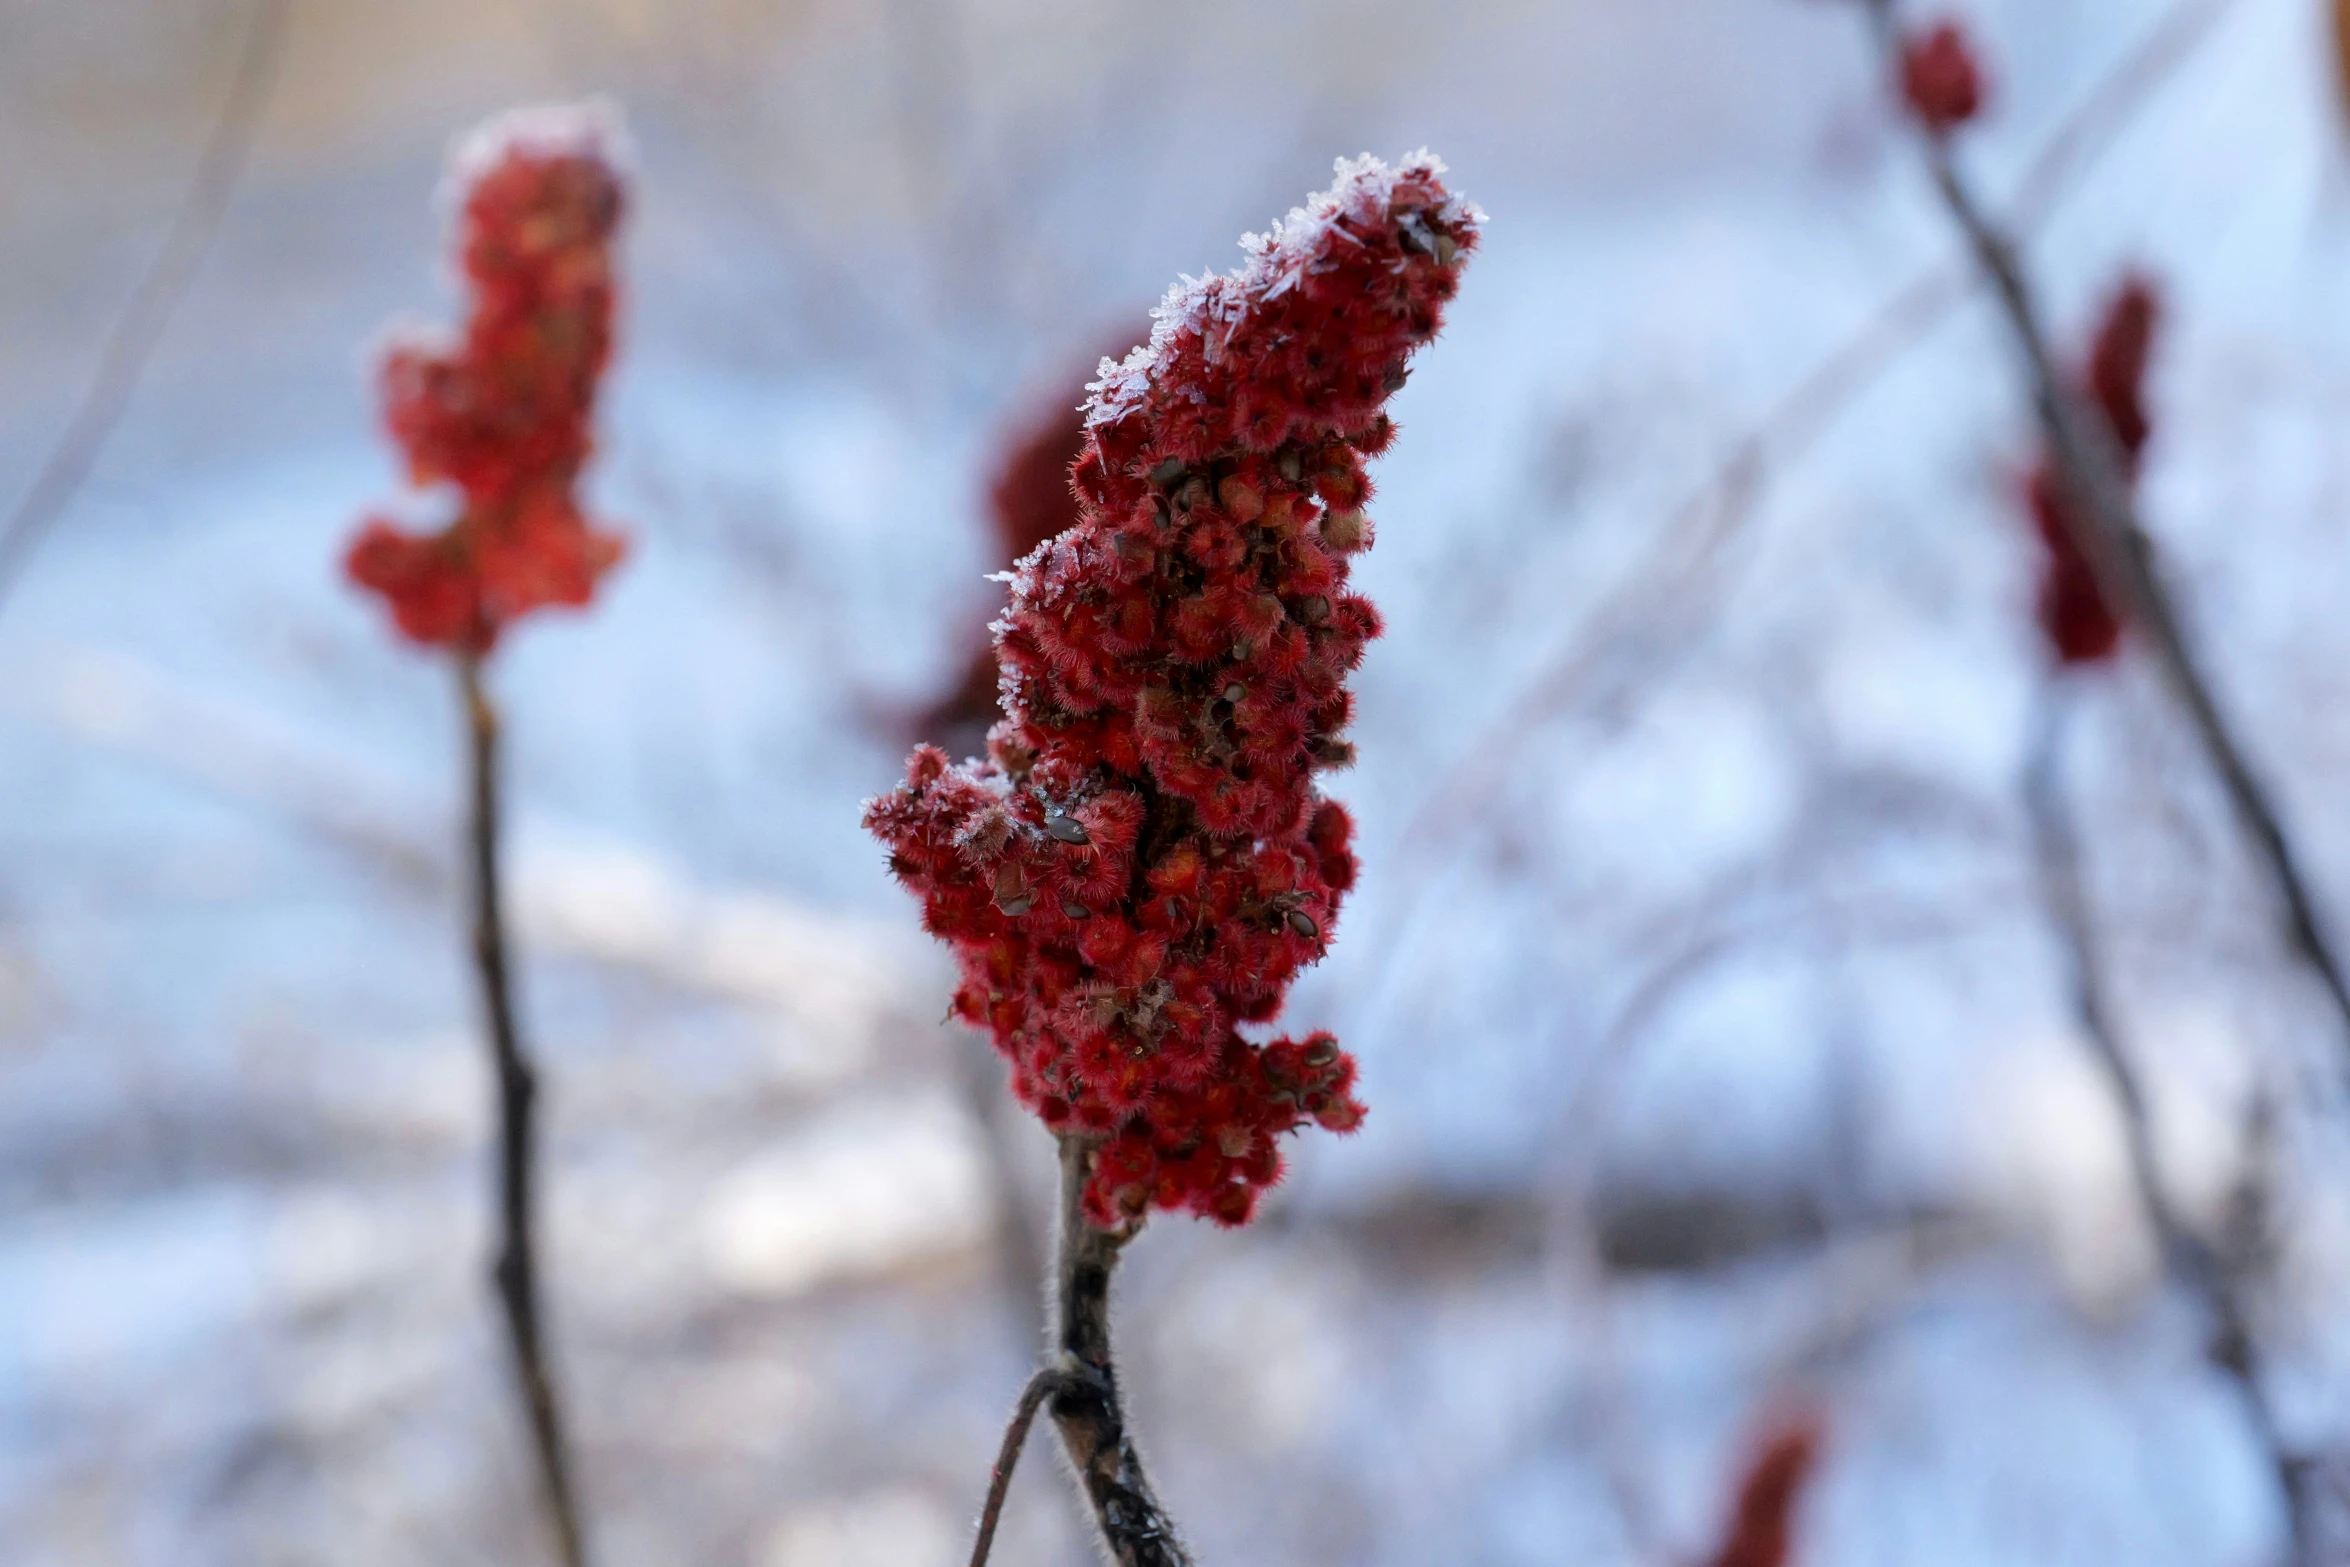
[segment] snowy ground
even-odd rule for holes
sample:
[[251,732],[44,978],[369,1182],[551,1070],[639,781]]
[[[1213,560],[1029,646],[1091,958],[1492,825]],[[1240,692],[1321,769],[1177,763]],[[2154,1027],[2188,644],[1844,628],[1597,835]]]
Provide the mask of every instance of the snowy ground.
[[[2133,1212],[2115,1124],[2069,1026],[2033,888],[2017,785],[2042,681],[2013,482],[2030,451],[2002,342],[1979,306],[1952,311],[1800,453],[1776,453],[1753,511],[1500,749],[1489,736],[1674,539],[1674,519],[1775,401],[1950,247],[1838,5],[1785,0],[1205,3],[298,3],[260,151],[216,248],[98,471],[0,615],[0,1560],[28,1565],[530,1561],[537,1546],[481,1274],[485,1092],[452,902],[456,716],[446,675],[397,647],[332,567],[354,517],[398,497],[356,356],[387,315],[449,309],[430,197],[445,136],[510,102],[606,92],[629,112],[640,160],[630,319],[595,489],[638,548],[598,612],[519,635],[494,676],[511,714],[527,1023],[550,1074],[557,1327],[608,1562],[940,1567],[959,1561],[1000,1423],[1029,1362],[1044,1136],[1001,1106],[973,1040],[938,1028],[944,973],[855,818],[903,755],[899,718],[952,678],[992,600],[976,497],[996,443],[1117,323],[1323,180],[1333,155],[1433,145],[1494,220],[1451,327],[1403,393],[1366,579],[1391,628],[1360,681],[1365,878],[1335,951],[1292,1004],[1363,1054],[1373,1119],[1355,1140],[1303,1139],[1294,1180],[1248,1233],[1161,1222],[1132,1254],[1121,1317],[1137,1415],[1169,1501],[1217,1567],[1681,1562],[1702,1552],[1757,1421],[1808,1399],[1832,1432],[1804,1561],[2213,1567],[2268,1561],[2279,1523],[2267,1476]],[[2349,920],[2350,564],[2350,206],[2317,3],[2238,0],[2076,185],[2032,252],[2071,336],[2124,263],[2152,268],[2168,298],[2147,506],[2234,708]],[[2272,940],[2260,884],[2155,681],[2129,670],[2082,694],[2069,772],[2180,1201],[2213,1217],[2263,1149],[2277,1211],[2261,1328],[2292,1433],[2318,1452],[2348,1441],[2350,1242],[2337,1037]],[[44,454],[183,183],[246,15],[232,0],[4,1],[0,25],[0,498]],[[1997,113],[1967,155],[1998,189],[2169,9],[2150,0],[1998,0],[1972,9],[2000,67]],[[1081,1560],[1049,1464],[1020,1480],[1000,1562]]]

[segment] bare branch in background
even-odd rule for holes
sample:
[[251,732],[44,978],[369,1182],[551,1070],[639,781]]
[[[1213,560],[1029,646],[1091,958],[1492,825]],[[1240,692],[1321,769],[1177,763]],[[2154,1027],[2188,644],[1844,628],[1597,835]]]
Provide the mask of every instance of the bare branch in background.
[[[1877,945],[1926,944],[1954,939],[1983,924],[1955,902],[2006,907],[2015,894],[2003,884],[1986,885],[1973,899],[1940,899],[1922,908],[1900,897],[1795,893],[1798,871],[1823,864],[1837,835],[1850,829],[1869,781],[1830,777],[1817,784],[1803,819],[1770,857],[1718,882],[1672,927],[1643,932],[1635,945],[1658,955],[1622,999],[1599,1038],[1578,1054],[1578,1077],[1543,1140],[1550,1149],[1545,1253],[1579,1338],[1592,1347],[1593,1372],[1584,1415],[1600,1453],[1600,1472],[1636,1560],[1669,1558],[1648,1458],[1636,1451],[1630,1405],[1616,1346],[1622,1336],[1599,1205],[1600,1171],[1611,1117],[1668,1009],[1726,965],[1777,944],[1815,940],[1823,927],[1849,926]],[[1843,1248],[1830,1246],[1834,1322],[1819,1335],[1824,1343],[1843,1345],[1864,1337],[1935,1259],[1968,1243],[1962,1227],[1917,1220]],[[1950,817],[1962,833],[1979,826],[1958,801],[1933,801],[1931,814]],[[1915,831],[1917,812],[1883,825]],[[1798,1361],[1824,1358],[1809,1347]]]
[[[2040,308],[2024,273],[2016,235],[1990,218],[1957,167],[1947,136],[1920,136],[1932,181],[1988,281],[2022,359],[2056,481],[2066,497],[2065,522],[2111,603],[2126,607],[2128,621],[2142,632],[2167,683],[2180,703],[2280,896],[2288,945],[2317,977],[2346,1029],[2350,1029],[2350,982],[2320,923],[2299,852],[2285,829],[2283,818],[2219,704],[2200,653],[2190,643],[2185,621],[2157,567],[2154,543],[2143,527],[2114,432],[2066,387],[2051,351]],[[1900,69],[1902,43],[1890,0],[1864,0],[1889,78]]]
[[[1653,679],[1696,645],[1730,587],[1726,554],[1766,498],[1773,474],[1801,460],[1849,406],[1967,298],[1972,274],[1966,261],[1954,260],[1923,272],[1882,304],[1861,328],[1814,368],[1734,447],[1703,488],[1678,510],[1653,554],[1594,613],[1581,631],[1466,749],[1406,827],[1399,852],[1400,910],[1414,907],[1437,850],[1464,824],[1481,820],[1527,745],[1549,724],[1573,709],[1621,699],[1633,678]],[[2097,85],[2049,138],[2019,183],[2009,218],[2017,232],[2031,234],[2052,215],[2091,165],[2238,0],[2182,0],[2148,38]],[[1400,914],[1375,946],[1384,954],[1400,939]]]
[[255,0],[234,78],[190,184],[157,255],[104,344],[90,382],[67,427],[23,497],[0,526],[0,607],[35,549],[70,504],[127,407],[142,374],[218,232],[245,168],[276,77],[291,0]]
[[2263,1382],[2260,1359],[2236,1276],[2217,1250],[2180,1218],[2163,1182],[2145,1089],[2122,1043],[2081,870],[2079,842],[2063,789],[2061,764],[2067,692],[2054,684],[2044,694],[2024,790],[2046,910],[2064,948],[2075,1019],[2122,1118],[2129,1168],[2138,1201],[2155,1232],[2166,1270],[2195,1298],[2209,1328],[2208,1358],[2234,1381],[2242,1397],[2248,1421],[2274,1473],[2287,1511],[2295,1567],[2314,1567],[2306,1462],[2288,1448]]

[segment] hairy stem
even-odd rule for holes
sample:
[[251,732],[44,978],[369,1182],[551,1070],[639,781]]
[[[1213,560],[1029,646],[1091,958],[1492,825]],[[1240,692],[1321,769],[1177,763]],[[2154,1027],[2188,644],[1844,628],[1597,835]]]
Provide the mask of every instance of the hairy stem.
[[986,1567],[1013,1474],[1034,1420],[1044,1400],[1077,1381],[1062,1370],[1050,1367],[1038,1370],[1025,1387],[1006,1430],[979,1521],[970,1567]]
[[2209,1358],[2237,1384],[2250,1424],[2276,1477],[2287,1512],[2294,1564],[2309,1563],[2312,1534],[2303,1462],[2288,1450],[2263,1382],[2258,1354],[2235,1276],[2215,1248],[2181,1219],[2167,1192],[2153,1141],[2149,1105],[2135,1066],[2123,1048],[2081,872],[2079,844],[2060,780],[2064,693],[2052,688],[2045,695],[2025,788],[2045,906],[2064,947],[2075,1018],[2121,1114],[2130,1173],[2141,1206],[2155,1232],[2165,1269],[2196,1299],[2207,1320]]
[[470,789],[468,828],[473,950],[497,1082],[499,1141],[495,1186],[500,1238],[492,1276],[503,1309],[518,1387],[538,1460],[544,1507],[563,1567],[583,1567],[587,1560],[556,1384],[548,1363],[537,1283],[534,1186],[537,1081],[520,1039],[512,999],[499,864],[498,716],[483,687],[479,657],[466,653],[458,662],[469,739]]
[[[1989,218],[1958,170],[1947,137],[1922,137],[1934,185],[1988,280],[2026,369],[2034,407],[2066,505],[2063,516],[2100,586],[2149,643],[2167,683],[2180,702],[2279,896],[2288,945],[2319,981],[2345,1028],[2345,1047],[2350,1049],[2350,982],[2321,925],[2301,861],[2276,806],[2229,724],[2156,563],[2153,542],[2142,526],[2118,442],[2099,414],[2072,394],[2056,366],[2041,314],[2012,238]],[[1888,75],[1898,70],[1901,41],[1890,0],[1864,0]]]
[[1092,1512],[1102,1546],[1117,1567],[1193,1567],[1192,1559],[1152,1490],[1128,1430],[1119,1397],[1110,1338],[1109,1285],[1121,1251],[1138,1226],[1114,1231],[1099,1230],[1084,1214],[1082,1196],[1095,1148],[1086,1138],[1062,1138],[1061,1228],[1054,1282],[1054,1371],[1060,1379],[1049,1392],[1047,1407]]

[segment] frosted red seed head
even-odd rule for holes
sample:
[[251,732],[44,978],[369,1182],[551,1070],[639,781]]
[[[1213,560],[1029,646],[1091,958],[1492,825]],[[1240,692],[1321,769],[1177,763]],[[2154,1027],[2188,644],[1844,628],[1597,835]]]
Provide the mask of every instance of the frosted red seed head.
[[[1358,456],[1393,433],[1378,406],[1409,354],[1435,331],[1479,217],[1445,191],[1432,160],[1392,170],[1365,161],[1252,250],[1242,273],[1177,290],[1161,308],[1150,346],[1104,369],[1085,417],[1091,438],[1075,469],[1079,523],[1021,576],[999,633],[1007,716],[991,741],[996,760],[877,802],[868,823],[921,866],[930,926],[953,939],[967,974],[987,975],[986,1018],[1028,1103],[1105,1140],[1085,1201],[1095,1222],[1119,1222],[1154,1204],[1242,1223],[1281,1168],[1275,1140],[1311,1119],[1349,1129],[1362,1115],[1347,1093],[1353,1066],[1333,1042],[1259,1044],[1242,1029],[1271,1019],[1356,875],[1342,823],[1316,795],[1308,764],[1331,755],[1347,713],[1339,685],[1378,623],[1349,595],[1331,535],[1357,549],[1370,542]],[[1036,907],[1011,914],[982,868],[938,852],[966,815],[1025,776],[1054,799],[1085,798],[1092,843],[1064,846],[1041,811],[1033,877],[1003,891]],[[1322,513],[1313,492],[1327,474],[1348,519],[1301,539]],[[1145,556],[1116,539],[1158,539]],[[1109,831],[1113,801],[1128,823]]]

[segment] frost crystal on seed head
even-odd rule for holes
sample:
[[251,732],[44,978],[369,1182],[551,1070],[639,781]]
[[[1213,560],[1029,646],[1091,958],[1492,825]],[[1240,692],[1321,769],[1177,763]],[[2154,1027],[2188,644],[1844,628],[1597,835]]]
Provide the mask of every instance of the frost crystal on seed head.
[[1321,957],[1356,872],[1350,817],[1314,787],[1315,772],[1350,762],[1348,676],[1381,626],[1369,602],[1348,590],[1349,557],[1370,544],[1364,463],[1393,439],[1383,404],[1403,384],[1409,355],[1435,335],[1483,216],[1444,187],[1441,163],[1423,153],[1392,167],[1371,158],[1340,162],[1336,184],[1245,246],[1240,270],[1178,283],[1155,312],[1149,344],[1103,366],[1086,411],[1087,441],[1072,471],[1080,521],[1020,559],[997,634],[1003,712],[985,761],[953,766],[935,747],[916,750],[904,786],[869,805],[865,819],[962,969],[954,1012],[992,1033],[1020,1096],[1053,1130],[1098,1141],[1086,1202],[1093,1221],[1110,1227],[1159,1206],[1241,1223],[1282,1169],[1277,1139],[1310,1120],[1342,1133],[1361,1124],[1354,1063],[1327,1033],[1257,1045],[1239,1030],[1274,1018],[1297,971]]
[[574,158],[597,164],[625,183],[634,170],[633,150],[619,107],[607,99],[592,99],[578,103],[522,106],[500,113],[464,132],[451,143],[440,188],[451,212],[461,211],[470,192],[499,165],[517,156],[541,163]]

